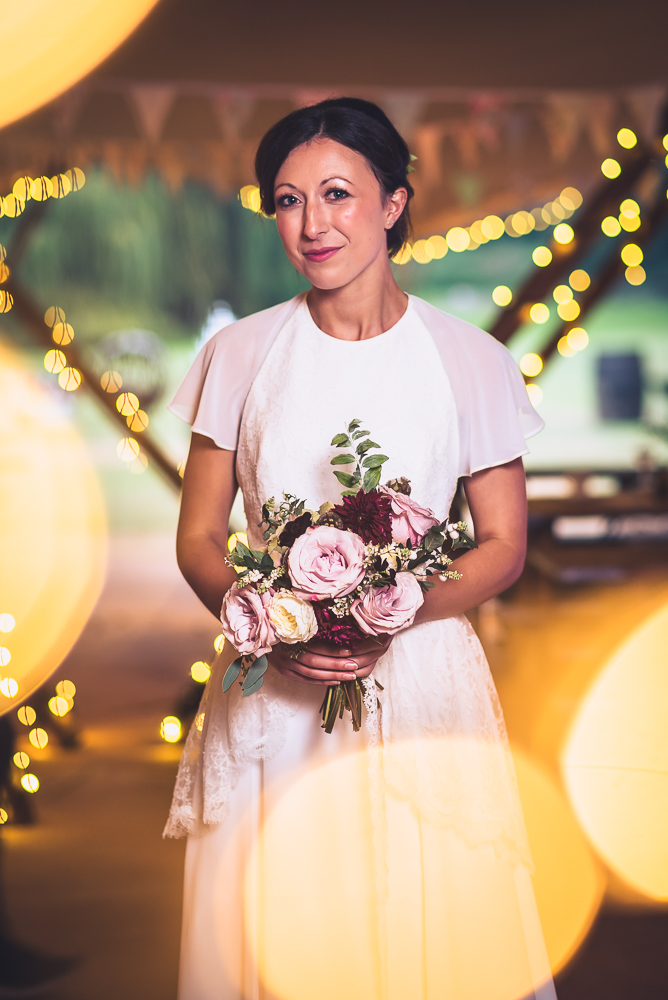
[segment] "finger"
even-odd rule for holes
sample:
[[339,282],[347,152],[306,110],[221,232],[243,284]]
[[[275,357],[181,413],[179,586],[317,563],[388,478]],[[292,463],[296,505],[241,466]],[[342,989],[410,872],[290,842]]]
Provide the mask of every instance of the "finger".
[[285,677],[315,686],[330,686],[331,682],[323,679],[314,679],[303,676],[295,671],[287,668],[280,670],[280,673]]
[[325,656],[310,652],[310,650],[303,650],[294,656],[290,657],[292,662],[316,670],[337,672],[342,674],[344,680],[349,680],[354,672],[359,666],[357,658],[342,659],[337,657]]

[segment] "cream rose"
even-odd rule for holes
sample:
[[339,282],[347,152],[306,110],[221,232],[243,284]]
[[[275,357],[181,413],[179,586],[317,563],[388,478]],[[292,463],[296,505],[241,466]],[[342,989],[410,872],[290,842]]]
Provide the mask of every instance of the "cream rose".
[[278,638],[288,644],[306,642],[315,636],[318,628],[317,621],[312,605],[298,597],[290,591],[283,589],[273,595],[267,609],[268,617]]

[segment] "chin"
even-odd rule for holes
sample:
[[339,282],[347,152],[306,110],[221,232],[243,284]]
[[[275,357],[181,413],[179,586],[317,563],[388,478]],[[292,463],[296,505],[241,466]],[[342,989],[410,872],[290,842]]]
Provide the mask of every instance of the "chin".
[[302,271],[303,276],[316,288],[323,290],[333,290],[343,287],[353,281],[357,274],[355,273],[349,273],[348,269],[343,269],[339,267],[334,267],[327,269],[326,265],[310,265]]

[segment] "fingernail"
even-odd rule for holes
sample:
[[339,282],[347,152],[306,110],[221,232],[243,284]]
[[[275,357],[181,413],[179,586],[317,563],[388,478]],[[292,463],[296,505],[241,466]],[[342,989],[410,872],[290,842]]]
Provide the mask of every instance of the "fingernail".
[[354,670],[358,669],[358,666],[356,662],[352,661],[347,661],[344,663],[344,667],[349,670]]

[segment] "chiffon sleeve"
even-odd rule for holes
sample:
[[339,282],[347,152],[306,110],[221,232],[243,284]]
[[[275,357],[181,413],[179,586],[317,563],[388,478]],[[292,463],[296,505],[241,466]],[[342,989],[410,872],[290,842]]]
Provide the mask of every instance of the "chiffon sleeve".
[[177,416],[191,425],[193,432],[209,437],[220,449],[236,451],[243,410],[250,388],[278,333],[298,303],[298,298],[247,317],[222,329],[203,346],[179,387],[168,409]]
[[530,403],[522,375],[508,350],[496,339],[473,325],[447,314],[416,297],[412,297],[413,304],[431,334],[438,349],[456,401],[460,441],[459,476],[469,476],[479,471],[509,462],[529,453],[526,440],[544,428],[544,423]]

